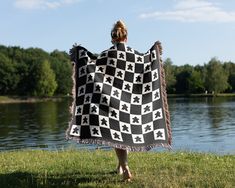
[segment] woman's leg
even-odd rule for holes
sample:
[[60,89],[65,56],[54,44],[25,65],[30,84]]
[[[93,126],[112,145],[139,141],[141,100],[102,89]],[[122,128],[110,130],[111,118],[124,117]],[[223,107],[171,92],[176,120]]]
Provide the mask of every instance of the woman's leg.
[[126,150],[115,148],[115,151],[118,158],[119,163],[118,166],[118,171],[121,175],[123,171],[123,176],[124,180],[128,180],[128,181],[130,180],[132,176],[129,169],[128,164],[128,151]]

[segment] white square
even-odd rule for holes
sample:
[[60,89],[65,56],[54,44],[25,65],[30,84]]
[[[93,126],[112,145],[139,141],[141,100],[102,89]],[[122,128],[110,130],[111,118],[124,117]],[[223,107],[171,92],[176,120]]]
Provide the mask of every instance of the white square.
[[92,126],[91,124],[90,128],[90,132],[92,137],[102,137],[101,130],[100,132],[100,127],[98,126]]
[[86,65],[81,67],[80,66],[78,73],[79,77],[85,76],[87,73],[87,66]]
[[120,103],[119,110],[126,113],[130,113],[130,103],[127,103],[123,101],[120,101]]
[[133,83],[125,81],[123,82],[123,86],[122,90],[128,92],[128,93],[132,93],[133,89]]
[[84,99],[84,104],[90,104],[91,102],[92,97],[92,93],[87,93],[89,94],[85,94]]
[[157,58],[156,50],[153,50],[151,53],[151,60],[156,60]]
[[89,115],[82,115],[81,124],[82,125],[89,125],[90,123],[89,119]]
[[151,71],[151,63],[145,63],[144,66],[144,72],[146,73]]
[[149,93],[152,92],[152,83],[144,83],[142,88],[143,94]]
[[130,72],[134,73],[135,71],[135,63],[129,62],[127,60],[125,70],[129,72]]
[[158,80],[159,76],[158,69],[154,69],[156,70],[152,71],[152,81]]
[[117,59],[115,58],[108,58],[108,65],[114,67],[116,67],[117,63]]
[[161,107],[160,109],[158,109],[154,111],[153,112],[153,119],[154,121],[160,119],[162,119],[163,118],[162,109]]
[[100,103],[101,104],[108,106],[109,106],[110,102],[110,96],[105,94],[101,94]]
[[94,81],[94,75],[96,74],[92,73],[88,73],[90,74],[87,74],[87,83],[93,83]]
[[142,125],[142,130],[143,134],[145,134],[153,131],[153,122],[148,123]]
[[152,102],[146,104],[143,104],[141,107],[141,114],[145,115],[144,114],[152,113],[152,109],[153,111],[152,106]]
[[119,89],[115,87],[112,87],[111,94],[110,93],[111,97],[115,98],[119,100],[121,99],[122,90]]
[[110,129],[110,131],[112,139],[118,141],[123,142],[123,140],[121,132],[113,130],[114,129]]
[[142,125],[142,116],[140,115],[130,114],[130,124],[137,125]]
[[86,85],[83,85],[79,87],[77,92],[77,96],[81,96],[85,94],[86,89]]
[[119,110],[115,109],[111,107],[109,107],[109,118],[116,119],[114,120],[119,120]]
[[115,76],[115,77],[119,79],[124,80],[125,75],[125,71],[121,69],[117,68],[116,67]]
[[99,105],[97,104],[91,103],[90,106],[90,114],[97,114],[98,116],[99,112]]
[[76,136],[80,136],[81,134],[81,126],[77,125],[72,125],[70,132],[70,135]]
[[132,94],[131,97],[131,104],[140,105],[142,104],[142,95],[140,94]]
[[138,84],[142,84],[143,82],[143,74],[139,73],[135,73],[134,76],[134,78],[133,83]]
[[94,89],[93,87],[94,91],[93,89],[94,93],[101,93],[102,92],[103,84],[101,83],[94,83]]
[[100,127],[108,128],[109,129],[110,128],[109,119],[109,118],[105,116],[101,116],[100,114],[99,119],[99,123]]
[[114,77],[107,74],[105,74],[104,77],[104,83],[108,85],[112,85],[111,86],[113,85]]
[[152,101],[155,101],[160,99],[160,89],[156,89],[156,90],[152,92]]
[[120,130],[122,133],[131,134],[131,128],[130,124],[123,122],[120,121],[119,124],[120,126]]
[[154,139],[157,140],[165,140],[165,130],[163,129],[157,129],[155,130],[154,131]]
[[142,134],[132,134],[133,143],[138,144],[143,144],[144,142],[144,138]]
[[143,63],[144,61],[144,57],[140,55],[135,54],[135,62],[138,63]]
[[83,105],[78,105],[80,106],[76,106],[75,116],[76,115],[82,115],[83,109]]
[[97,65],[96,68],[96,72],[99,73],[105,74],[106,70],[106,65]]
[[126,61],[126,53],[123,51],[117,51],[117,59],[121,60]]

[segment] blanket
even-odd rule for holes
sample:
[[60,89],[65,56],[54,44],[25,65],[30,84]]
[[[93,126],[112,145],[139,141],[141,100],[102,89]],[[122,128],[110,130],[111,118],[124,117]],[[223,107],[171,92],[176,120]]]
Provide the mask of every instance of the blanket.
[[71,140],[75,140],[79,143],[94,144],[100,144],[133,151],[145,151],[157,146],[170,147],[171,140],[170,116],[168,109],[164,72],[162,62],[156,42],[152,48],[143,54],[138,52],[124,43],[118,43],[96,56],[82,46],[74,46],[71,51],[71,58],[74,63],[74,68],[75,72],[73,76],[75,89],[74,100],[72,107],[72,117],[66,132],[67,139]]

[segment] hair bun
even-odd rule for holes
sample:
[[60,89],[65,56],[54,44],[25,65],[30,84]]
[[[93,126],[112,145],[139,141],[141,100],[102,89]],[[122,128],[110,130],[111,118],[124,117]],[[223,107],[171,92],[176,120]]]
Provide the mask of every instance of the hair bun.
[[126,29],[126,27],[123,21],[119,20],[118,20],[115,25],[115,28],[117,29],[121,28],[119,29]]
[[125,40],[127,37],[127,30],[126,26],[124,22],[120,20],[118,20],[114,25],[112,31],[111,30],[112,43],[116,42],[120,42]]

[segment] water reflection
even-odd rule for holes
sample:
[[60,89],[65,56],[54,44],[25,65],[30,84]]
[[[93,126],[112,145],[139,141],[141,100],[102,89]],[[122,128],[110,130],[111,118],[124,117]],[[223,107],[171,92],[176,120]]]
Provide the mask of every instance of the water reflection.
[[[235,118],[234,114],[235,108],[235,98],[229,98],[194,98],[190,99],[184,98],[174,98],[168,99],[172,125],[173,137],[173,149],[178,150],[188,150],[204,152],[229,153],[235,154]],[[0,104],[0,150],[7,150],[25,148],[29,148],[58,149],[65,148],[70,146],[96,148],[92,145],[78,145],[69,143],[65,141],[65,131],[67,127],[70,115],[68,109],[71,102],[69,99],[57,102],[52,102],[54,101],[35,103],[13,104]],[[160,150],[157,147],[155,151]]]

